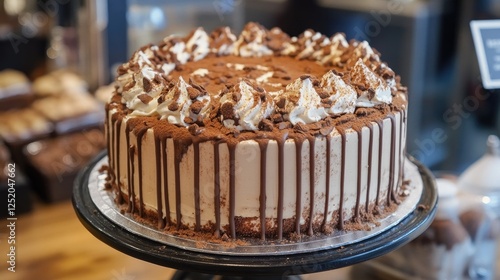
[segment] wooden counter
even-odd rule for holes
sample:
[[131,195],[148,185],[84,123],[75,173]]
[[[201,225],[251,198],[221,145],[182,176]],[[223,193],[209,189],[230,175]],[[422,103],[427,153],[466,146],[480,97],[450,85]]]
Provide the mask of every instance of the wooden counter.
[[[67,279],[72,280],[97,280],[101,279],[114,280],[170,279],[175,270],[139,260],[122,253],[110,247],[99,240],[86,230],[77,218],[70,201],[62,203],[50,205],[37,203],[32,213],[19,216],[16,222],[16,273],[7,271],[8,247],[7,241],[9,230],[7,226],[8,222],[5,218],[0,220],[0,279],[5,280],[16,279],[51,280]],[[305,280],[348,279],[349,268],[339,269],[339,270],[307,275],[302,278]]]

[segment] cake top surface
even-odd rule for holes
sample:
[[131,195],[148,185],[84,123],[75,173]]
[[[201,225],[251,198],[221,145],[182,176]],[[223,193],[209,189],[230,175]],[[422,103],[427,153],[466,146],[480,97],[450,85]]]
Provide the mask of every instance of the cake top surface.
[[369,46],[368,42],[347,41],[344,34],[338,33],[330,37],[308,29],[297,37],[291,37],[278,28],[268,30],[256,23],[247,24],[239,36],[232,33],[228,27],[222,27],[208,34],[200,27],[184,37],[168,36],[157,45],[150,44],[135,52],[128,62],[119,67],[115,93],[112,97],[108,108],[118,110],[130,117],[154,117],[179,127],[216,127],[230,133],[280,130],[292,128],[302,130],[306,126],[354,115],[366,115],[375,112],[385,114],[394,109],[406,106],[406,88],[401,85],[397,76],[380,58],[380,54]]

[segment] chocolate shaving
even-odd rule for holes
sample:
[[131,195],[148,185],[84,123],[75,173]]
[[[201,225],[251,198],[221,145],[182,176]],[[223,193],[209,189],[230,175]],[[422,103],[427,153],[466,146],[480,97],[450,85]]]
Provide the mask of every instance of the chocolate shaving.
[[368,95],[369,100],[372,100],[375,96],[375,90],[371,88],[369,88],[367,89]]
[[170,105],[169,103],[168,110],[173,111],[177,111],[179,108],[178,104],[176,103],[178,102],[172,102]]
[[241,98],[241,93],[238,91],[234,91],[233,93],[232,91],[232,96],[231,96],[233,101],[236,102],[238,102]]
[[124,86],[123,91],[127,91],[134,87],[136,83],[135,80],[133,80],[129,82]]
[[141,101],[141,102],[145,104],[149,104],[153,99],[152,97],[147,94],[141,94],[136,97]]
[[201,95],[201,92],[193,87],[187,87],[187,91],[190,99],[193,100],[197,98]]
[[194,114],[199,114],[202,109],[204,106],[203,102],[199,101],[196,101],[192,103],[190,107],[190,111]]
[[145,92],[150,92],[152,88],[152,85],[150,80],[145,77],[143,77],[143,87]]
[[157,84],[161,84],[164,80],[162,76],[158,74],[155,74],[153,81]]
[[323,89],[319,88],[317,88],[316,91],[320,98],[323,99],[327,98],[331,95]]
[[194,122],[194,120],[193,119],[189,117],[185,117],[184,120],[185,123],[189,124],[193,124]]
[[204,128],[200,127],[196,124],[192,124],[187,127],[189,128],[187,128],[191,135],[196,136],[200,134],[204,131]]
[[119,66],[117,70],[118,75],[120,76],[126,74],[128,71],[125,65],[126,64],[123,64]]
[[266,119],[263,119],[259,124],[259,129],[263,131],[272,131],[273,129],[273,124],[270,120]]
[[325,99],[321,99],[321,103],[326,106],[330,106],[334,103],[333,102],[332,100],[328,98],[323,98]]
[[220,108],[221,113],[224,119],[235,119],[234,106],[231,102],[226,102],[222,104]]
[[305,124],[298,122],[300,123],[295,124],[294,127],[295,130],[305,132],[309,131],[309,127]]
[[283,118],[281,114],[275,114],[271,116],[271,120],[275,123],[278,123],[283,121]]
[[285,107],[286,103],[286,98],[282,96],[283,97],[279,97],[279,98],[276,102],[276,106],[279,108],[283,109]]

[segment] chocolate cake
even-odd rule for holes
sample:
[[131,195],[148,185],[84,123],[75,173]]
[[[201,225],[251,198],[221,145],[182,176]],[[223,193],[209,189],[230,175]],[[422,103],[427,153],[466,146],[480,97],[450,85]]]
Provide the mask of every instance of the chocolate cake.
[[124,210],[167,231],[189,230],[232,239],[251,237],[266,240],[292,239],[305,235],[327,235],[340,230],[367,229],[381,216],[397,209],[399,190],[405,178],[403,173],[406,137],[407,92],[395,74],[367,42],[348,41],[341,32],[330,37],[308,29],[297,37],[291,37],[277,28],[268,30],[256,23],[248,23],[238,37],[225,26],[208,34],[200,27],[184,37],[169,36],[156,45],[150,44],[135,52],[128,62],[119,67],[115,93],[106,106],[106,135],[108,143],[108,184],[116,196],[116,201]]

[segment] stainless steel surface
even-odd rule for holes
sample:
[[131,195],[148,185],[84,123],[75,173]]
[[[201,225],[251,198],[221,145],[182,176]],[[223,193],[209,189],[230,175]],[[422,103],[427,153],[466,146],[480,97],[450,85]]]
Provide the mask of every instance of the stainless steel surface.
[[133,218],[129,213],[121,213],[119,209],[114,202],[114,197],[112,193],[104,187],[106,174],[100,172],[102,165],[107,164],[107,157],[103,157],[93,168],[90,173],[88,186],[91,198],[95,205],[104,215],[114,223],[122,226],[129,231],[133,233],[161,243],[173,246],[182,249],[197,252],[226,255],[238,256],[267,255],[271,254],[275,255],[296,254],[336,248],[359,242],[368,238],[373,237],[395,226],[415,209],[423,190],[423,182],[416,165],[407,160],[405,164],[405,179],[410,181],[409,189],[410,193],[402,202],[394,213],[379,221],[379,225],[375,225],[368,231],[363,231],[337,232],[330,236],[320,239],[294,243],[282,244],[247,245],[238,245],[234,247],[228,247],[227,244],[217,244],[204,241],[186,239],[145,225],[137,222]]

